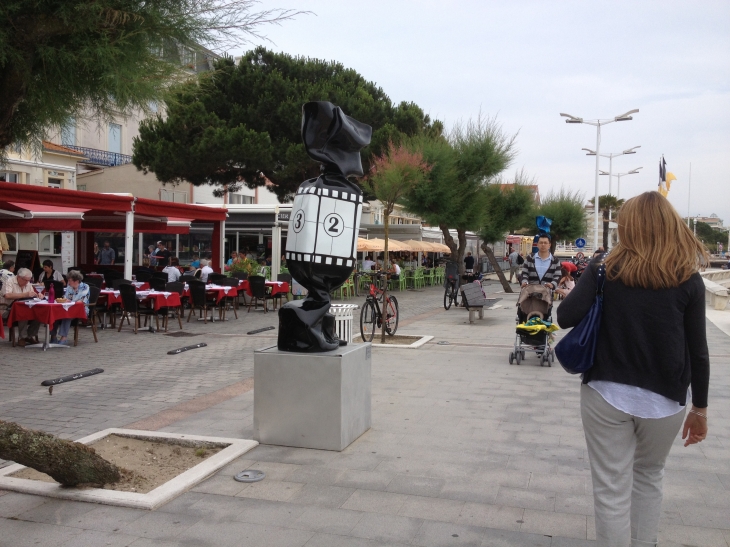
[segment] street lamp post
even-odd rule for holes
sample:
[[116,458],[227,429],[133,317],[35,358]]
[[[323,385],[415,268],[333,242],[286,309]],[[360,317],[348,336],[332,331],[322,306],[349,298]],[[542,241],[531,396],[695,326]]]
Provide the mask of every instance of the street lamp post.
[[[640,148],[640,146],[635,146],[635,147],[625,150],[619,153],[600,154],[601,157],[609,158],[609,194],[612,195],[612,161],[614,157],[617,157],[622,155],[635,154],[637,148]],[[596,152],[592,150],[586,148],[582,148],[582,150],[586,151],[588,156],[592,155],[596,155]]]
[[[607,175],[610,177],[617,177],[617,197],[616,195],[617,200],[620,199],[620,183],[621,177],[628,175],[634,174],[638,174],[640,169],[644,167],[639,167],[625,173],[620,173],[612,175],[611,173],[603,171],[598,172],[601,175]],[[610,182],[608,187],[610,188]],[[610,194],[610,189],[609,191]]]
[[595,151],[596,155],[595,182],[594,217],[594,231],[593,250],[595,251],[598,247],[598,229],[599,223],[598,219],[599,199],[599,171],[600,149],[600,132],[601,126],[617,121],[628,121],[633,119],[631,114],[638,113],[640,109],[633,109],[623,114],[610,119],[585,120],[579,117],[564,113],[560,113],[560,116],[567,118],[565,123],[577,123],[591,125],[597,127],[596,143],[596,147]]

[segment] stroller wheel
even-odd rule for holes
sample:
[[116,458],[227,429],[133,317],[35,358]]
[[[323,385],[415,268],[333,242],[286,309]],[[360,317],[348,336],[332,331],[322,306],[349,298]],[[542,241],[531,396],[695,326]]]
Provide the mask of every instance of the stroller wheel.
[[522,352],[518,351],[515,355],[516,364],[519,365],[522,359],[521,354],[522,356]]
[[509,364],[511,365],[513,364],[515,355],[514,352],[510,352],[509,357]]

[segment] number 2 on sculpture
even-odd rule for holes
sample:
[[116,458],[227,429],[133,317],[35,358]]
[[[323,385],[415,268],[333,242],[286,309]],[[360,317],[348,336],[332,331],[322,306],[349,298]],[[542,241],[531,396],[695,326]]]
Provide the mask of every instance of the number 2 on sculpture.
[[324,221],[325,231],[332,237],[336,237],[342,234],[344,226],[343,220],[341,216],[335,213],[331,213],[325,217]]

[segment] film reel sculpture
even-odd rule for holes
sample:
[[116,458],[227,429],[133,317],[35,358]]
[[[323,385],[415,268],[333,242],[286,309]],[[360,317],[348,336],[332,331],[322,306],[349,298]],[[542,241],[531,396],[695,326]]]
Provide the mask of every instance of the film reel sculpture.
[[302,136],[308,155],[323,164],[320,177],[304,181],[297,190],[289,223],[285,255],[290,274],[309,291],[305,300],[288,302],[279,311],[278,349],[285,351],[306,352],[323,352],[337,349],[341,343],[335,332],[335,317],[329,313],[330,292],[339,287],[348,279],[356,264],[356,249],[363,198],[361,189],[346,177],[364,175],[359,151],[370,143],[372,128],[344,114],[340,108],[328,102],[310,102],[303,105]]

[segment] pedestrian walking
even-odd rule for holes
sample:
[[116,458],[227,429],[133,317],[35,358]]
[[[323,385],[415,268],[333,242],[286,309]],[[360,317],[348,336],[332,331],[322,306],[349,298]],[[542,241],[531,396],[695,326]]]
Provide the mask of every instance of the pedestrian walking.
[[[618,221],[619,242],[605,259],[606,274],[603,295],[603,310],[593,365],[583,376],[580,392],[582,421],[590,460],[594,498],[596,539],[598,547],[656,546],[662,498],[662,482],[665,460],[681,427],[685,447],[702,441],[707,435],[709,359],[705,327],[705,288],[698,270],[703,260],[709,260],[708,254],[669,202],[657,192],[647,192],[627,201],[620,210]],[[596,294],[596,272],[604,256],[592,259],[576,286],[557,309],[558,324],[563,328],[575,327],[590,310]],[[688,389],[691,385],[691,405],[687,405]]]
[[519,283],[519,273],[521,265],[524,263],[524,260],[516,247],[507,257],[509,265],[510,272],[510,276],[509,281],[511,283],[514,275],[517,283]]

